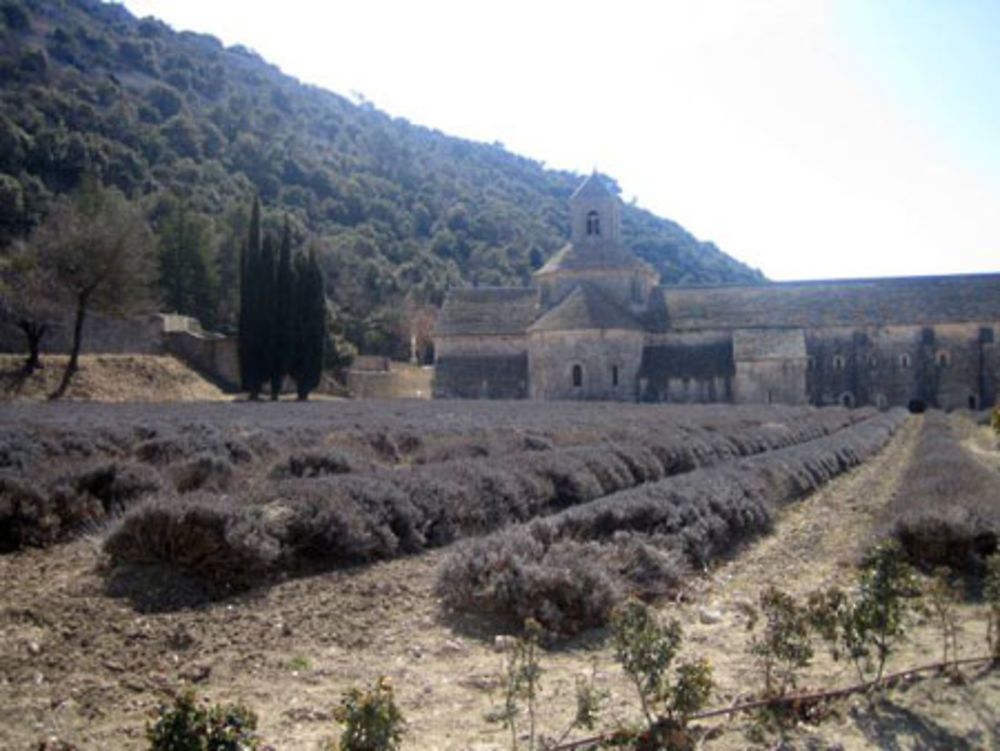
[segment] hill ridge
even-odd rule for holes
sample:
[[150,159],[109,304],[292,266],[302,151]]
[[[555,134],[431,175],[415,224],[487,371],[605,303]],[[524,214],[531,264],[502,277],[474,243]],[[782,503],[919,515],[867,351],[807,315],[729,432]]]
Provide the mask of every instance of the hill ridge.
[[[266,220],[274,228],[287,211],[298,239],[316,238],[340,333],[367,352],[403,356],[410,340],[404,304],[438,306],[448,288],[459,286],[521,286],[564,243],[568,226],[566,200],[583,177],[507,151],[501,146],[450,136],[294,78],[240,44],[227,47],[211,35],[175,30],[153,18],[137,19],[124,7],[91,0],[4,0],[0,5],[0,137],[0,245],[31,230],[54,195],[71,190],[88,171],[148,204],[154,228],[160,228],[174,195],[183,198],[191,211],[211,218],[220,285],[217,324],[232,325],[239,240],[251,196],[259,191],[268,209]],[[623,208],[624,243],[656,267],[666,283],[760,282],[763,276],[672,222],[627,204]]]

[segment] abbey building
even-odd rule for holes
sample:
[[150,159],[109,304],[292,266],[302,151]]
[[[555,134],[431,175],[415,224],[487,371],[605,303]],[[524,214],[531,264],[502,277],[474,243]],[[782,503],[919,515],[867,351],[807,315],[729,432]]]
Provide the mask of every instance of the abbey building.
[[1000,380],[1000,365],[994,343],[1000,324],[1000,274],[685,287],[660,285],[657,272],[620,243],[620,202],[594,174],[571,197],[570,241],[535,273],[534,288],[477,288],[452,291],[444,303],[435,332],[436,361],[434,395],[441,398],[564,399],[682,402],[712,402],[977,408],[994,405]]

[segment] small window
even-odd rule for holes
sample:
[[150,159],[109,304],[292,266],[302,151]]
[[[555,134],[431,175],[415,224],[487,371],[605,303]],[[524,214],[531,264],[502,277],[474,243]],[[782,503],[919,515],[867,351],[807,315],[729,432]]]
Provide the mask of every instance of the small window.
[[642,303],[642,295],[641,282],[638,276],[633,276],[631,283],[631,298],[633,303],[640,304]]
[[816,366],[816,361],[814,356],[810,355],[807,359],[807,369],[811,371],[815,370]]
[[869,369],[874,370],[878,368],[879,362],[878,357],[874,355],[870,355],[868,359]]
[[613,387],[618,387],[619,383],[619,369],[617,365],[613,365],[611,369],[611,378]]
[[899,356],[899,364],[901,368],[909,368],[911,365],[911,359],[909,354],[904,353]]
[[846,361],[843,355],[838,354],[833,357],[832,363],[834,370],[843,370],[845,366]]
[[586,221],[586,234],[589,236],[600,236],[600,218],[597,211],[591,211],[587,214]]
[[937,364],[941,367],[946,367],[950,366],[951,360],[949,353],[945,351],[937,352],[936,358]]
[[979,401],[977,395],[970,395],[968,398],[968,408],[971,410],[979,410]]
[[581,388],[583,384],[583,373],[582,366],[576,363],[572,368],[571,375],[573,388]]
[[852,408],[855,406],[855,402],[854,395],[850,392],[845,392],[841,394],[839,401],[841,405],[848,408]]

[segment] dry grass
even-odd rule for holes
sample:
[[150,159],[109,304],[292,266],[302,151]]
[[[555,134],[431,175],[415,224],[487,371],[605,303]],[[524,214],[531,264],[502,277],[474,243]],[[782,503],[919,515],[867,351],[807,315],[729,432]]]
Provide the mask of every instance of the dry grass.
[[[63,398],[70,401],[123,402],[156,402],[217,401],[229,399],[226,394],[173,357],[145,355],[81,355],[80,369],[74,376],[69,389]],[[20,373],[24,357],[11,355],[0,355],[0,401],[44,401],[58,385],[69,357],[52,355],[42,357],[43,368],[26,378]]]

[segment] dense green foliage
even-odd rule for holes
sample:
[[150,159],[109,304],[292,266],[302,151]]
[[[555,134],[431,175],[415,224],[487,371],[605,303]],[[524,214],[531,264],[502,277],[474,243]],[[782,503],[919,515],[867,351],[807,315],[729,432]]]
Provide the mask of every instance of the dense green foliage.
[[395,751],[400,748],[404,725],[403,717],[395,702],[393,688],[390,680],[383,676],[378,679],[371,690],[352,689],[345,693],[340,704],[334,711],[335,718],[343,727],[343,732],[337,748],[341,751]]
[[172,706],[162,706],[157,714],[155,723],[147,728],[146,735],[151,751],[249,751],[260,747],[261,742],[256,733],[257,718],[254,712],[242,705],[219,705],[207,706],[200,702],[193,691],[186,691],[176,697]]
[[[289,213],[295,241],[312,236],[340,333],[368,352],[405,356],[409,340],[402,304],[435,305],[450,285],[525,285],[534,270],[565,241],[568,220],[566,200],[581,178],[508,153],[503,147],[462,140],[385,115],[368,104],[356,105],[339,96],[297,82],[241,46],[225,48],[213,36],[177,32],[153,19],[136,20],[122,6],[89,0],[4,0],[0,25],[0,245],[27,233],[41,220],[55,196],[73,189],[87,172],[150,206],[155,231],[168,238],[179,231],[171,201],[181,200],[187,223],[210,241],[218,282],[214,296],[216,325],[236,328],[237,249],[231,238],[245,238],[245,207],[258,192],[266,206],[264,225],[276,230],[281,216]],[[624,207],[624,241],[660,270],[665,282],[757,281],[762,276],[672,223],[633,206]],[[203,301],[176,302],[181,312],[202,314]]]

